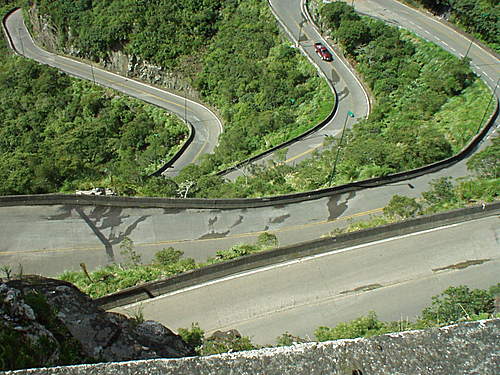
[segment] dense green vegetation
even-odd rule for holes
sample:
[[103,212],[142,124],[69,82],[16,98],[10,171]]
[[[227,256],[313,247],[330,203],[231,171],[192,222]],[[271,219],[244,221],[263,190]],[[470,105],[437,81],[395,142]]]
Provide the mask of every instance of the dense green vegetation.
[[134,2],[119,0],[97,2],[85,1],[60,1],[38,0],[31,2],[38,4],[41,14],[49,15],[52,22],[59,32],[62,45],[73,45],[83,57],[105,59],[111,49],[122,48],[128,53],[158,65],[167,70],[181,72],[202,95],[204,100],[219,110],[225,122],[225,129],[215,153],[206,157],[201,166],[192,166],[184,175],[186,179],[211,173],[269,148],[300,134],[327,116],[333,106],[333,96],[324,80],[319,78],[316,71],[298,51],[283,41],[266,0],[204,0],[201,4],[190,0],[170,1]]
[[449,21],[457,24],[480,39],[483,40],[499,53],[500,51],[500,3],[496,0],[405,0],[411,4],[420,4],[438,14],[450,13]]
[[476,154],[468,161],[467,165],[473,176],[458,179],[454,181],[449,177],[438,178],[430,183],[431,189],[425,192],[418,198],[410,198],[405,196],[395,195],[384,209],[382,215],[377,215],[368,220],[355,222],[346,227],[334,231],[331,235],[350,232],[383,225],[423,215],[465,207],[471,204],[491,202],[500,199],[500,137],[492,138],[492,144],[482,151]]
[[267,233],[262,233],[255,244],[242,244],[236,245],[227,250],[217,250],[215,256],[210,258],[205,262],[197,263],[191,258],[182,258],[183,252],[170,247],[157,252],[152,262],[148,264],[142,264],[141,256],[135,251],[133,243],[129,238],[121,242],[122,263],[109,265],[93,272],[87,273],[86,268],[81,272],[65,272],[58,278],[72,283],[85,293],[95,298],[146,282],[169,277],[183,272],[213,264],[222,262],[260,251],[265,251],[277,247],[278,243],[275,235]]
[[388,322],[380,321],[374,312],[349,322],[341,323],[334,327],[318,327],[315,331],[316,341],[325,341],[343,339],[351,339],[361,337],[369,337],[382,334],[417,329],[424,329],[439,326],[443,326],[463,321],[470,321],[484,319],[492,317],[494,312],[494,294],[499,292],[500,283],[488,290],[476,289],[471,289],[466,286],[449,287],[439,295],[432,297],[432,304],[424,309],[419,317],[413,322],[406,320]]
[[[0,47],[0,195],[42,193],[61,191],[73,191],[78,188],[87,188],[98,185],[111,185],[120,192],[127,192],[129,184],[139,183],[163,164],[173,155],[187,135],[187,129],[181,121],[159,109],[135,99],[121,96],[114,92],[68,76],[56,70],[16,56],[9,55],[3,38]],[[8,1],[1,11],[2,16],[14,3]]]
[[[458,59],[431,43],[426,42],[410,33],[386,25],[379,21],[358,16],[350,6],[342,2],[336,2],[324,6],[320,11],[323,27],[331,30],[332,37],[338,41],[370,87],[377,101],[369,118],[358,122],[347,134],[340,150],[338,139],[331,140],[324,151],[294,167],[282,163],[279,158],[271,167],[253,166],[238,181],[221,184],[221,178],[204,176],[197,170],[188,170],[176,179],[177,182],[192,181],[193,185],[188,196],[207,197],[251,197],[282,194],[299,191],[307,191],[388,174],[425,165],[450,156],[460,150],[482,126],[478,121],[492,110],[495,104],[490,102],[490,92],[486,85],[471,72],[467,61]],[[338,164],[333,175],[333,162],[341,150]]]
[[[114,171],[127,171],[128,163],[112,163],[118,167],[104,168],[108,176],[108,185],[130,194],[163,196],[212,197],[254,197],[310,190],[410,169],[447,157],[461,149],[480,127],[476,120],[486,114],[489,90],[470,70],[467,63],[408,33],[385,25],[378,21],[360,17],[347,5],[341,1],[321,7],[321,23],[343,47],[365,78],[377,100],[373,113],[367,120],[360,121],[345,137],[334,176],[332,163],[339,149],[338,140],[329,140],[325,151],[293,168],[277,160],[269,167],[250,167],[238,181],[224,183],[223,178],[213,175],[214,171],[270,147],[298,134],[313,125],[329,111],[328,88],[296,50],[283,43],[265,1],[257,0],[214,2],[207,1],[206,7],[193,10],[188,0],[180,1],[174,10],[169,2],[157,0],[154,4],[134,3],[121,7],[123,0],[116,0],[99,3],[37,0],[41,13],[50,13],[51,20],[58,30],[63,44],[76,45],[84,57],[105,59],[110,48],[123,47],[125,51],[170,69],[182,71],[201,92],[205,100],[218,108],[226,122],[225,132],[215,153],[202,158],[201,164],[187,167],[173,180],[160,177],[144,180],[141,174],[133,171],[127,184],[120,183]],[[170,37],[166,28],[171,27],[172,19],[180,19],[178,35]],[[199,21],[200,28],[193,27],[192,20],[184,20],[189,9]],[[152,48],[163,36],[169,35],[159,48]],[[181,50],[172,48],[171,43],[184,44]],[[115,10],[120,7],[127,10],[116,16]],[[151,11],[153,6],[166,12]],[[202,47],[200,40],[207,41]]]

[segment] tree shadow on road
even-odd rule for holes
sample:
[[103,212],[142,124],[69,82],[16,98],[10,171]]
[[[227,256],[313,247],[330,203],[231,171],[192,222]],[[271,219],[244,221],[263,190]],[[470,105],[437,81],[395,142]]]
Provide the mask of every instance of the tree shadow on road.
[[[131,224],[126,225],[125,230],[118,230],[123,226],[130,215],[123,215],[123,209],[118,207],[110,207],[100,206],[92,207],[91,212],[87,215],[84,211],[84,207],[78,206],[63,206],[62,213],[48,217],[48,220],[63,220],[68,219],[73,216],[73,211],[77,213],[84,221],[104,246],[109,262],[111,263],[115,262],[115,256],[113,246],[122,242],[125,238],[130,236],[137,227],[139,223],[144,221],[151,215],[143,215],[134,220]],[[107,236],[102,232],[109,229],[109,235]]]

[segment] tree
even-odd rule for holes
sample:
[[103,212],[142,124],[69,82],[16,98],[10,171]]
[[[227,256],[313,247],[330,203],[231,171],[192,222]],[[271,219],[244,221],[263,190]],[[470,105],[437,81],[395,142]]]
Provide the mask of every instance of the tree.
[[262,249],[267,249],[274,248],[278,246],[278,240],[275,234],[264,232],[259,235],[257,239],[257,246],[261,248]]
[[405,196],[395,195],[391,198],[389,203],[383,210],[384,214],[388,216],[398,218],[405,219],[416,216],[422,209],[421,205],[417,202],[415,198],[410,198]]
[[170,265],[179,261],[184,253],[182,251],[174,249],[173,247],[170,247],[163,249],[154,254],[154,262],[163,265]]
[[432,305],[426,308],[422,312],[422,320],[436,324],[446,324],[469,319],[475,315],[486,313],[491,314],[494,310],[494,300],[491,294],[487,291],[479,289],[470,289],[466,286],[460,286],[456,287],[450,287],[438,296],[432,297]]
[[426,202],[430,205],[437,205],[449,202],[453,202],[457,199],[455,193],[453,189],[453,185],[451,177],[442,177],[432,181],[430,184],[432,189],[426,192],[422,193],[422,195]]
[[336,38],[343,44],[347,53],[351,55],[354,55],[357,48],[368,43],[371,39],[370,30],[369,26],[361,20],[343,20],[340,26],[335,33]]
[[179,328],[178,333],[185,342],[198,352],[200,347],[203,343],[204,335],[204,330],[200,328],[199,323],[192,323],[190,328]]
[[341,21],[346,20],[357,20],[360,18],[355,12],[353,7],[344,2],[335,2],[324,5],[321,9],[321,15],[322,21],[326,23],[326,26],[333,29],[337,29],[340,25]]

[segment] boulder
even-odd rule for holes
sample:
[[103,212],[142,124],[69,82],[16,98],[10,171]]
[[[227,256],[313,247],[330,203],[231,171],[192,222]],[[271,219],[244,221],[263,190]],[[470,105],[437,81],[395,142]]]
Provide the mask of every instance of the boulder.
[[[71,284],[63,281],[35,276],[30,276],[4,282],[0,285],[1,317],[0,323],[2,327],[22,333],[24,339],[33,344],[42,342],[40,337],[44,337],[44,346],[47,341],[52,343],[47,365],[63,364],[57,358],[60,347],[65,343],[57,342],[58,338],[65,337],[78,343],[82,357],[95,361],[109,362],[131,360],[159,358],[177,358],[195,355],[194,350],[169,329],[156,322],[129,318],[121,314],[106,312],[97,306],[94,301]],[[34,296],[51,308],[42,308],[29,306]],[[57,334],[54,334],[54,327],[57,327]],[[52,318],[47,318],[52,313]]]

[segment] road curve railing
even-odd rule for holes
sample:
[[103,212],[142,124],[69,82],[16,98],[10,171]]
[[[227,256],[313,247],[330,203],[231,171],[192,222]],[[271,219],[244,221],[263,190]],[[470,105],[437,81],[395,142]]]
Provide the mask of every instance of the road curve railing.
[[[195,138],[196,132],[195,128],[192,123],[186,120],[184,122],[188,130],[188,135],[177,152],[173,156],[154,172],[150,176],[159,176],[168,169],[172,167],[175,162],[180,158],[192,143]],[[6,24],[6,20],[15,12],[21,8],[17,7],[7,12],[4,16],[2,20],[2,29],[10,49],[20,56],[24,55],[17,49],[13,40],[11,34],[8,29]],[[166,109],[154,103],[149,102],[148,104],[155,106],[163,110],[167,110]],[[76,78],[86,79],[85,77],[73,74]]]
[[436,228],[444,226],[500,214],[500,201],[490,204],[475,206],[411,219],[388,225],[301,243],[245,256],[221,263],[211,265],[161,280],[147,283],[133,287],[96,299],[99,306],[105,309],[110,309],[138,302],[190,287],[238,273],[270,265],[359,245],[394,237]]
[[194,208],[217,209],[234,209],[264,207],[302,202],[385,185],[408,180],[449,167],[468,157],[485,137],[497,118],[499,110],[499,99],[495,97],[495,109],[477,135],[457,154],[448,158],[416,169],[392,174],[386,176],[348,183],[343,185],[311,191],[270,197],[251,198],[215,199],[181,198],[118,197],[114,196],[84,196],[57,194],[23,195],[4,196],[0,197],[0,207],[5,206],[57,205],[82,205],[120,207],[159,208],[172,208],[183,209]]

